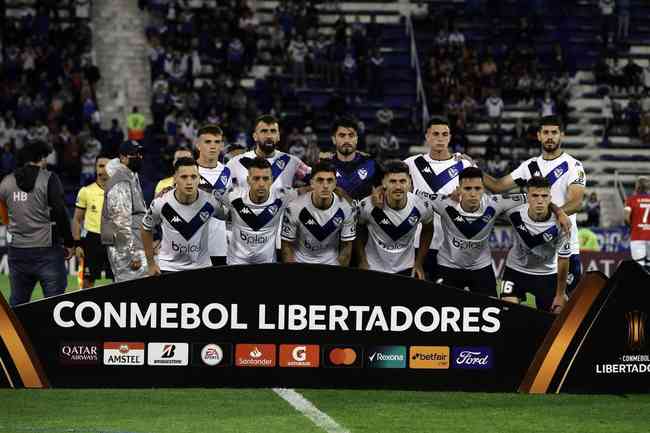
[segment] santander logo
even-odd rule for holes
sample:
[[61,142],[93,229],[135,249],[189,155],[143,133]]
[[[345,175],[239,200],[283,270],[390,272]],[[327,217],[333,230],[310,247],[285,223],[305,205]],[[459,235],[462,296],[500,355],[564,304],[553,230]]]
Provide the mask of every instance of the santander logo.
[[262,352],[258,350],[257,346],[256,346],[253,351],[250,352],[250,356],[253,358],[259,358],[262,356]]

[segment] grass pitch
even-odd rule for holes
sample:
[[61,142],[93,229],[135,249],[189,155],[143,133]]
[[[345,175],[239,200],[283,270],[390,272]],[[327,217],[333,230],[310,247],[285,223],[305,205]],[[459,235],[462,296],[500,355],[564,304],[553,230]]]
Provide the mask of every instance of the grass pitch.
[[[511,394],[328,390],[300,390],[314,405],[351,433],[385,432],[426,433],[432,432],[477,433],[569,432],[574,433],[641,433],[650,430],[650,395],[614,396],[567,395],[534,396]],[[152,390],[0,390],[0,433],[193,433],[214,432],[307,433],[323,431],[270,390],[234,389],[210,390],[203,389],[182,390],[160,389]]]

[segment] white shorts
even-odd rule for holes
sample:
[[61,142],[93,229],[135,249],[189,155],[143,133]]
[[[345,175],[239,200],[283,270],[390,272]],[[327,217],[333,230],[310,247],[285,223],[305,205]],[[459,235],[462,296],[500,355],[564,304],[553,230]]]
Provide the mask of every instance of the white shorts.
[[630,250],[632,259],[638,262],[650,262],[650,241],[636,240],[631,240],[630,243]]

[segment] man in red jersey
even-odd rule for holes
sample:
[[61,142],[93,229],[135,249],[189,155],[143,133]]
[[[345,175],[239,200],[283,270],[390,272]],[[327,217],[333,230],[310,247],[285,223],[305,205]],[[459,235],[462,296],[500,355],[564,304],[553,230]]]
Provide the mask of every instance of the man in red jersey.
[[637,180],[635,188],[635,193],[627,198],[624,210],[626,223],[631,226],[630,248],[632,259],[636,261],[647,269],[650,269],[650,178],[641,176]]

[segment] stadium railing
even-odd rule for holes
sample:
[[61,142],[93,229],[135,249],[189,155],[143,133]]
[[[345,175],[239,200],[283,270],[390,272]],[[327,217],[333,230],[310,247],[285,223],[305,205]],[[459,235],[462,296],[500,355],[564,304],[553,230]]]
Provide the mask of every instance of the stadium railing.
[[410,38],[410,47],[411,65],[416,72],[416,101],[420,104],[420,108],[422,125],[422,130],[424,131],[429,118],[429,112],[426,95],[424,88],[421,71],[415,35],[415,31],[410,13],[405,16],[406,33]]

